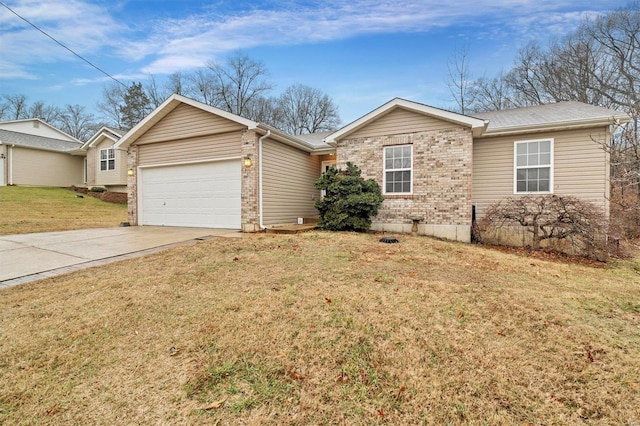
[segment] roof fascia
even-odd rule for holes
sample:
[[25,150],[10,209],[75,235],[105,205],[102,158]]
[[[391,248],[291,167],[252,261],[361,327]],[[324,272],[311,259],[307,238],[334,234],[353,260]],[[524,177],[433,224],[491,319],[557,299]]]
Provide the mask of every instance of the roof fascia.
[[119,139],[116,134],[111,131],[110,129],[105,126],[103,126],[99,131],[94,134],[91,138],[79,148],[85,150],[90,147],[94,147],[99,141],[101,137],[105,137],[110,139],[116,143]]

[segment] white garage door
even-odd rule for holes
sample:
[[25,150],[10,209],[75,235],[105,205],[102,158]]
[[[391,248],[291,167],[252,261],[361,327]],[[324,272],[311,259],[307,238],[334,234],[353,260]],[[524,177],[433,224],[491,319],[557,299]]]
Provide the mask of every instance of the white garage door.
[[141,170],[140,224],[147,225],[201,227],[239,229],[241,225],[241,165],[238,160],[148,168]]

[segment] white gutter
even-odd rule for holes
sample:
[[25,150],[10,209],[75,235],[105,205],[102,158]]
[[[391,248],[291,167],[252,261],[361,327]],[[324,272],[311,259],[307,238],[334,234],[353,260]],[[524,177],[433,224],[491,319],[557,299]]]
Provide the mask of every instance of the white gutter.
[[258,143],[258,153],[259,183],[259,226],[261,230],[267,229],[263,222],[263,148],[263,140],[267,138],[271,135],[271,130],[267,130],[267,133],[259,138]]

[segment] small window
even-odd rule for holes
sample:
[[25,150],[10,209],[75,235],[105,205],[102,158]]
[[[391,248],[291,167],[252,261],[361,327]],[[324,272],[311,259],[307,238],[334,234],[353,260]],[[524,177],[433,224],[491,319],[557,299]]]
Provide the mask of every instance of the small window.
[[115,170],[115,151],[112,147],[107,149],[100,149],[100,170],[103,171],[111,170]]
[[384,194],[412,194],[412,145],[404,145],[402,146],[392,146],[384,148]]
[[514,157],[515,155],[514,174],[514,193],[548,193],[552,192],[552,187],[553,139],[543,140],[515,142]]

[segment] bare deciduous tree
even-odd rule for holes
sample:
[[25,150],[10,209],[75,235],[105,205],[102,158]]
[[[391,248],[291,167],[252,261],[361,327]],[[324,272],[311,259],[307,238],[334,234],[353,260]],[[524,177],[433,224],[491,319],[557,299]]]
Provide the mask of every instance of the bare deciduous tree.
[[63,109],[58,120],[60,129],[66,133],[82,141],[85,141],[94,134],[97,129],[97,126],[93,114],[86,112],[85,107],[78,105],[71,105],[67,104]]
[[49,106],[45,105],[42,101],[38,101],[28,107],[28,113],[27,115],[31,118],[39,118],[49,123],[55,124],[59,120],[62,113],[59,108],[53,106]]
[[469,47],[466,43],[462,48],[457,48],[452,56],[449,60],[447,65],[448,75],[447,84],[454,101],[456,102],[458,112],[465,114],[470,112],[469,107],[473,102],[473,96],[471,74],[469,68]]
[[97,103],[97,108],[103,115],[104,120],[111,126],[115,128],[124,129],[123,116],[121,109],[127,89],[120,84],[113,82],[104,86],[101,101]]
[[3,114],[7,120],[16,120],[28,118],[28,111],[28,107],[27,96],[20,94],[15,94],[13,95],[2,95],[6,102],[4,102],[6,106]]
[[299,84],[291,86],[284,91],[278,100],[278,105],[280,124],[281,129],[293,135],[297,135],[331,130],[335,130],[340,124],[338,109],[329,96],[318,89]]
[[236,53],[227,59],[226,63],[211,63],[207,65],[213,79],[214,94],[212,105],[241,116],[246,116],[251,102],[273,88],[272,84],[266,80],[268,72],[263,63],[252,59],[244,53]]

